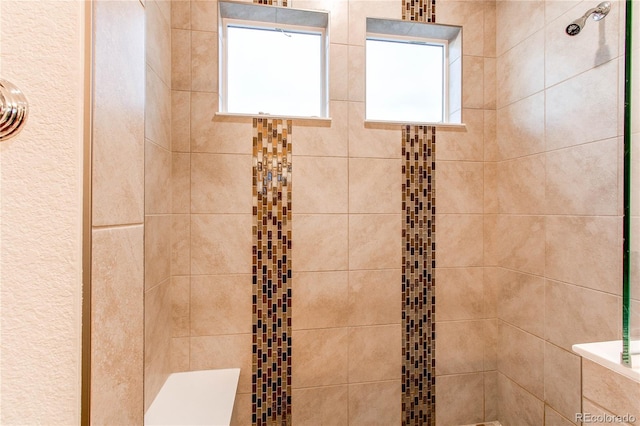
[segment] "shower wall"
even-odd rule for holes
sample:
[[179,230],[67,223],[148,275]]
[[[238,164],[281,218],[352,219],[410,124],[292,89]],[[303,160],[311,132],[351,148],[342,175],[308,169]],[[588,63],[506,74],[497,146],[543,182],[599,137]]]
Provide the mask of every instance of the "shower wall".
[[[297,424],[317,424],[325,420],[354,424],[392,424],[400,422],[401,332],[401,126],[364,126],[364,44],[366,16],[401,19],[401,1],[293,1],[292,8],[331,10],[330,49],[330,123],[306,120],[294,120],[292,137],[293,151],[293,421]],[[217,1],[172,1],[172,92],[171,133],[172,169],[171,286],[172,314],[171,362],[173,371],[231,367],[242,367],[234,422],[248,425],[251,413],[252,308],[251,304],[252,226],[251,174],[252,120],[214,116],[218,106]],[[484,140],[493,138],[495,115],[495,10],[493,2],[442,2],[437,5],[437,22],[464,25],[463,116],[467,130],[437,130],[437,176],[437,324],[436,357],[438,421],[443,424],[465,424],[496,418],[493,402],[497,379],[494,343],[498,330],[493,298],[483,269]]]
[[498,336],[498,419],[505,424],[571,424],[581,409],[581,383],[580,358],[570,351],[573,343],[620,339],[621,298],[622,110],[621,73],[623,69],[622,2],[613,1],[611,13],[600,24],[590,20],[578,37],[567,37],[564,32],[565,26],[592,6],[586,2],[554,1],[498,1],[496,41],[497,65],[497,111],[495,143],[485,145],[486,161],[485,264],[497,294]]
[[171,301],[171,232],[173,220],[172,209],[173,200],[171,188],[172,176],[171,127],[171,2],[163,0],[146,0],[145,4],[146,32],[145,73],[146,79],[145,102],[144,155],[145,184],[144,189],[144,265],[145,315],[144,319],[145,333],[144,407],[146,411],[171,371],[170,356],[172,306]]

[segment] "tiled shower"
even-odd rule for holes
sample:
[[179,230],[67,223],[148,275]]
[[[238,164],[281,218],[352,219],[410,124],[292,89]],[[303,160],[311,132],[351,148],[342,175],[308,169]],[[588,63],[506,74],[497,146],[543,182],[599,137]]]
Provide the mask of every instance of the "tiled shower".
[[[428,135],[436,164],[433,171],[435,268],[431,282],[435,306],[430,312],[435,329],[434,385],[423,384],[436,396],[435,424],[458,425],[499,420],[505,425],[571,424],[582,407],[581,363],[571,344],[620,338],[620,262],[622,170],[620,87],[624,17],[616,1],[608,18],[577,37],[565,37],[564,26],[583,12],[585,1],[463,1],[435,0],[435,22],[463,26],[463,129],[439,128]],[[286,135],[291,146],[290,217],[291,236],[290,325],[290,413],[293,424],[398,424],[402,423],[403,363],[403,235],[407,233],[403,202],[403,144],[409,131],[398,125],[364,125],[364,46],[366,17],[402,19],[402,0],[290,0],[286,7],[330,10],[330,121],[294,120]],[[141,399],[142,376],[131,379],[129,406],[119,414],[137,423],[170,372],[232,367],[242,368],[234,412],[235,425],[252,424],[254,372],[253,326],[257,321],[257,301],[253,301],[252,267],[257,262],[260,228],[255,228],[254,138],[258,135],[254,119],[214,116],[218,106],[217,1],[146,1],[146,88],[144,149],[132,154],[138,171],[144,169],[144,189],[135,195],[144,205],[144,303],[145,307],[144,404]],[[109,391],[94,380],[96,395]],[[110,185],[132,181],[113,176]],[[142,332],[128,338],[142,342]],[[585,87],[594,87],[584,98]]]

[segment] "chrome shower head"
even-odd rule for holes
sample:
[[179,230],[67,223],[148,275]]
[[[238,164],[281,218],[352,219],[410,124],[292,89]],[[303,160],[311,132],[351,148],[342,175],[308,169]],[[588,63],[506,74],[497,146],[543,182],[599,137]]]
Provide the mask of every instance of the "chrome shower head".
[[580,33],[584,27],[588,18],[591,16],[594,21],[598,21],[604,18],[609,12],[611,8],[611,3],[608,1],[606,1],[601,3],[596,7],[587,11],[583,16],[575,20],[570,24],[566,27],[565,32],[570,36],[574,36]]

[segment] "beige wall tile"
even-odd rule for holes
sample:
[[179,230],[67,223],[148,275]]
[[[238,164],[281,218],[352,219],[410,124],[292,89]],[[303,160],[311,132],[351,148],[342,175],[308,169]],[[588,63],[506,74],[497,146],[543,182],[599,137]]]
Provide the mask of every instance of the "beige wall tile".
[[189,371],[189,337],[175,337],[171,339],[170,347],[171,353],[170,357],[171,359],[171,373],[178,372]]
[[[96,105],[112,105],[108,108],[96,108],[93,115],[92,137],[92,226],[123,224],[142,223],[144,214],[144,133],[145,67],[142,63],[143,46],[126,39],[131,34],[124,34],[118,38],[113,37],[119,31],[114,29],[104,44],[104,53],[96,56],[94,79],[95,87],[93,95]],[[112,78],[124,69],[128,70],[128,78],[121,80]]]
[[463,57],[463,67],[462,104],[463,108],[483,108],[484,104],[484,58],[477,56],[469,56],[465,54]]
[[172,90],[171,129],[171,148],[173,152],[189,152],[190,148],[191,95],[190,91],[180,91]]
[[484,373],[484,405],[485,421],[494,421],[499,418],[498,409],[498,371],[490,371]]
[[[144,312],[143,299],[143,226],[95,229],[92,232],[92,282],[91,286],[92,304],[92,331],[91,335],[92,355],[91,378],[93,382],[91,408],[93,417],[108,423],[137,423],[142,421],[143,397]],[[111,392],[114,387],[118,388],[119,392]],[[119,406],[120,410],[113,410],[113,406]]]
[[401,323],[402,282],[401,269],[389,269],[387,270],[349,271],[348,310],[348,321],[350,326],[363,325],[373,325]]
[[484,4],[484,57],[496,57],[496,2],[490,1],[486,1]]
[[[594,417],[605,415],[614,415],[614,414],[601,407],[589,399],[583,398],[582,403],[582,414],[583,412],[586,420],[589,415],[590,424],[596,426],[601,426],[610,425],[611,422],[606,423],[598,421],[596,421],[600,419],[594,419]],[[617,423],[623,426],[631,426],[627,423]]]
[[196,336],[251,333],[252,320],[252,289],[251,274],[235,275],[195,276],[191,277],[190,305],[190,336]]
[[463,50],[467,55],[482,56],[484,49],[485,34],[484,21],[484,4],[481,2],[457,1],[439,1],[436,7],[436,22],[445,24],[463,26]]
[[589,70],[613,59],[618,56],[619,30],[619,21],[618,16],[621,6],[624,10],[624,3],[619,1],[612,1],[611,8],[606,20],[596,21],[589,19],[583,31],[580,32],[580,37],[558,37],[557,34],[563,34],[568,24],[586,12],[582,4],[571,9],[559,18],[548,24],[545,29],[545,81],[547,88],[564,80]]
[[362,46],[365,44],[366,32],[366,18],[370,17],[392,19],[401,19],[401,5],[392,0],[369,0],[365,1],[359,0],[350,0],[348,12],[348,43],[351,45],[357,45]]
[[[171,303],[171,316],[172,320],[171,327],[171,335],[173,338],[182,337],[188,337],[190,334],[190,305],[191,283],[189,276],[171,276],[171,283],[170,297]],[[188,347],[188,342],[186,346]]]
[[583,358],[582,363],[583,391],[583,397],[592,401],[614,414],[619,415],[631,415],[638,419],[640,415],[640,384],[630,379],[591,361]]
[[[497,107],[501,107],[522,99],[544,89],[544,31],[539,31],[497,59],[497,81],[501,83],[497,87]],[[501,2],[501,4],[512,4],[515,8],[532,3],[529,2]],[[500,22],[500,5],[498,11],[498,22]],[[525,20],[529,23],[530,16]]]
[[147,139],[145,143],[145,214],[167,214],[172,213],[172,194],[166,189],[171,187],[172,179],[172,156],[171,152],[159,146]]
[[252,261],[252,218],[251,214],[241,215],[235,214],[231,215],[191,215],[191,274],[215,274],[250,273]]
[[292,311],[292,326],[294,330],[337,327],[347,326],[348,321],[348,310],[349,276],[346,271],[328,272],[300,272],[294,271],[292,279],[292,290],[295,297],[295,307]]
[[544,337],[544,312],[543,308],[545,300],[545,283],[544,278],[537,276],[526,274],[508,270],[503,270],[501,278],[501,284],[499,289],[498,318],[523,330],[542,338]]
[[[546,24],[558,18],[568,10],[575,7],[577,11],[581,10],[581,4],[579,7],[579,1],[555,0],[545,0],[545,18]],[[578,16],[585,11],[579,12]],[[576,18],[572,18],[572,20]]]
[[504,281],[505,271],[504,269],[491,267],[484,267],[484,298],[485,318],[498,318],[498,304],[501,303],[499,292]]
[[292,388],[313,387],[347,383],[348,352],[347,347],[348,333],[346,328],[328,328],[313,330],[299,330],[293,331],[292,342],[292,358],[296,360],[292,364]]
[[522,424],[539,426],[544,424],[544,403],[522,388],[502,374],[498,374],[498,411],[499,415],[498,419],[502,425],[517,425]]
[[443,161],[438,161],[435,174],[436,179],[437,208],[439,213],[443,214],[450,213],[483,213],[484,177],[483,164],[479,162]]
[[153,0],[158,6],[162,15],[166,22],[170,24],[171,20],[171,0]]
[[484,340],[483,367],[484,371],[495,370],[498,368],[498,348],[499,326],[499,320],[495,318],[491,319],[487,319],[483,320]]
[[615,294],[621,294],[621,276],[622,252],[618,249],[621,245],[622,226],[620,218],[612,217],[549,216],[546,221],[546,277]]
[[517,383],[525,389],[540,399],[544,400],[544,340],[510,325],[504,322],[500,322],[499,329],[498,346],[500,349],[498,352],[498,370]]
[[484,125],[481,130],[482,130],[484,140],[483,151],[485,161],[494,161],[499,159],[497,141],[497,110],[483,110],[484,121]]
[[[171,186],[172,192],[171,197],[173,213],[190,213],[191,197],[191,156],[187,153],[173,153],[171,160]],[[166,186],[160,186],[155,191],[166,190]]]
[[458,267],[483,266],[483,233],[482,216],[478,215],[463,215],[447,214],[447,215],[436,215],[436,249],[437,263],[439,267]]
[[295,402],[292,406],[292,422],[298,425],[302,425],[315,426],[319,424],[325,425],[346,426],[348,423],[348,385],[342,385],[340,386],[328,386],[316,388],[297,389],[293,389],[292,394],[292,398]]
[[[545,125],[547,149],[555,149],[615,137],[617,133],[618,107],[618,92],[611,89],[618,86],[618,61],[611,61],[607,63],[547,89],[546,94],[546,108]],[[585,86],[590,88],[589,102],[576,102],[584,93]]]
[[191,30],[173,29],[171,32],[171,88],[174,90],[191,90],[191,56],[192,52],[191,45]]
[[252,370],[252,334],[233,334],[228,335],[191,337],[190,356],[190,367],[192,371],[221,368],[241,368],[237,392],[238,394],[251,392]]
[[171,275],[190,275],[190,254],[191,244],[190,240],[191,228],[190,229],[191,224],[189,215],[172,215],[171,218],[172,223],[171,244]]
[[329,99],[343,101],[349,100],[349,49],[348,45],[331,43],[329,49],[329,62],[330,66],[329,73]]
[[365,115],[365,107],[364,102],[349,102],[349,110],[348,114],[349,120],[348,132],[349,150],[349,155],[353,157],[394,158],[398,159],[401,158],[401,153],[402,135],[400,127],[393,126],[393,129],[384,129],[365,127],[364,119]]
[[252,158],[247,155],[219,154],[191,154],[191,213],[251,213],[252,205]]
[[156,73],[149,67],[147,67],[146,80],[145,124],[145,137],[167,150],[171,150],[171,91],[169,85],[161,81]]
[[401,266],[401,229],[400,214],[378,214],[362,215],[350,214],[349,219],[349,266],[350,270],[359,269],[394,269]]
[[436,272],[436,283],[435,290],[436,294],[437,316],[437,321],[456,320],[479,319],[484,318],[484,293],[483,268],[439,268]]
[[[498,55],[502,55],[510,49],[522,42],[544,26],[544,11],[545,9],[543,0],[529,0],[516,2],[510,1],[501,1],[496,3],[496,20],[497,24],[496,39],[496,50]],[[527,22],[527,25],[513,25],[520,22]]]
[[394,159],[350,158],[348,166],[349,202],[349,212],[354,213],[398,213],[402,211],[401,189],[402,171],[401,159]]
[[[437,144],[436,157],[437,161],[448,160],[458,160],[481,161],[483,157],[484,117],[483,111],[472,109],[464,109],[462,113],[464,122],[466,126],[466,129],[452,128],[437,128],[436,133]],[[398,140],[401,140],[401,136],[398,136]]]
[[230,426],[245,426],[252,423],[252,393],[244,393],[242,394],[237,394],[234,402],[234,406]]
[[544,372],[544,393],[546,403],[553,407],[556,411],[568,419],[575,420],[575,414],[581,411],[581,364],[580,357],[572,353],[566,351],[548,342],[545,345]]
[[184,29],[191,29],[191,4],[190,0],[171,0],[171,28]]
[[618,181],[617,166],[618,168],[617,139],[611,139],[602,141],[586,144],[552,152],[546,154],[546,163],[547,171],[545,184],[546,188],[547,213],[556,214],[599,215],[616,215],[618,198],[617,189]]
[[541,154],[505,161],[497,164],[497,182],[498,212],[503,213],[530,214],[542,214],[545,210],[545,186],[541,184],[541,177],[545,175],[545,154]]
[[400,324],[363,327],[354,327],[349,329],[348,348],[348,375],[349,383],[377,381],[382,380],[395,380],[401,378],[401,347],[402,341]]
[[492,162],[484,162],[484,191],[483,206],[485,214],[495,214],[499,213],[498,194],[497,194],[499,186],[498,175],[498,166],[503,167],[502,163]]
[[145,240],[144,251],[145,255],[144,259],[145,271],[145,289],[148,290],[166,280],[170,277],[171,255],[171,233],[172,219],[171,215],[160,215],[156,216],[147,216],[145,222],[145,229],[144,236]]
[[441,376],[437,378],[437,398],[436,423],[440,425],[461,425],[481,423],[484,419],[484,384],[483,373],[473,373],[475,374],[453,375]]
[[294,186],[293,199],[296,213],[348,213],[348,205],[349,164],[347,158],[296,156],[293,160],[293,170],[292,181]]
[[544,92],[540,92],[497,110],[497,132],[496,139],[498,151],[498,159],[511,159],[527,155],[544,152],[545,148],[544,129],[545,111]]
[[149,290],[145,292],[144,303],[144,392],[145,412],[171,372],[171,319],[170,278]]
[[440,375],[479,372],[483,371],[484,326],[483,321],[469,321],[441,322],[436,323],[436,334],[437,338],[436,353],[436,374]]
[[[213,117],[218,110],[218,94],[212,93],[192,92],[191,97],[191,150],[195,152],[224,153],[252,154],[252,137],[253,133],[252,124],[246,120],[239,120],[233,117]],[[292,138],[295,142],[295,132]]]
[[[515,216],[500,215],[496,216],[487,216],[485,222],[484,244],[486,265],[498,265],[519,271],[540,275],[544,274],[544,217],[538,216]],[[503,238],[506,234],[510,238]]]
[[[497,85],[496,76],[497,68],[496,70],[497,63],[495,58],[490,58],[484,57],[484,99],[483,108],[488,109],[496,109],[496,97]],[[484,3],[488,4],[489,2]]]
[[191,87],[193,91],[212,92],[218,92],[218,35],[214,32],[192,31],[191,34]]
[[399,380],[396,381],[355,384],[349,384],[349,420],[348,424],[351,426],[385,426],[400,423],[401,411],[401,384]]
[[217,31],[218,23],[218,0],[195,0],[191,2],[191,25],[193,30],[206,31]]
[[330,27],[329,32],[332,43],[348,44],[348,35],[349,25],[348,21],[349,5],[347,0],[334,0],[330,1],[320,0],[290,0],[287,4],[291,7],[299,9],[328,11],[330,14]]
[[[545,423],[544,421],[545,426],[571,426],[575,424],[563,417],[549,406],[550,405],[545,405]],[[573,418],[576,416],[573,414]]]
[[354,102],[365,102],[365,48],[362,46],[348,45],[348,100]]
[[349,103],[345,101],[331,101],[329,104],[331,120],[330,125],[319,125],[315,124],[311,125],[300,124],[295,126],[294,131],[295,141],[293,147],[293,152],[294,156],[300,155],[319,156],[337,156],[346,157],[348,153],[348,147],[349,119],[348,115]]
[[145,5],[146,37],[146,62],[155,72],[166,85],[169,85],[171,78],[171,30],[170,20],[163,15],[162,9],[157,1],[150,1]]
[[348,215],[299,215],[295,214],[293,218],[292,227],[293,242],[292,265],[294,271],[316,271],[347,270],[349,257],[348,248]]
[[547,340],[570,352],[572,344],[588,342],[606,341],[619,339],[620,297],[576,286],[548,280],[546,284],[545,297],[545,336]]

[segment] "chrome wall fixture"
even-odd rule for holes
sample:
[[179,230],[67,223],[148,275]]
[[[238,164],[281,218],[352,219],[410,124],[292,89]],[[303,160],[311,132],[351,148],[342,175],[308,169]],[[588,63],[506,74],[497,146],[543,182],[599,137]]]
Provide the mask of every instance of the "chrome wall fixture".
[[591,17],[595,21],[599,21],[606,17],[611,9],[611,4],[608,0],[597,5],[598,6],[589,10],[581,17],[575,20],[570,24],[566,27],[565,31],[567,35],[572,36],[578,35],[584,27],[588,18]]
[[28,114],[28,104],[25,96],[15,85],[3,79],[0,79],[0,141],[7,140],[21,131],[26,121]]

